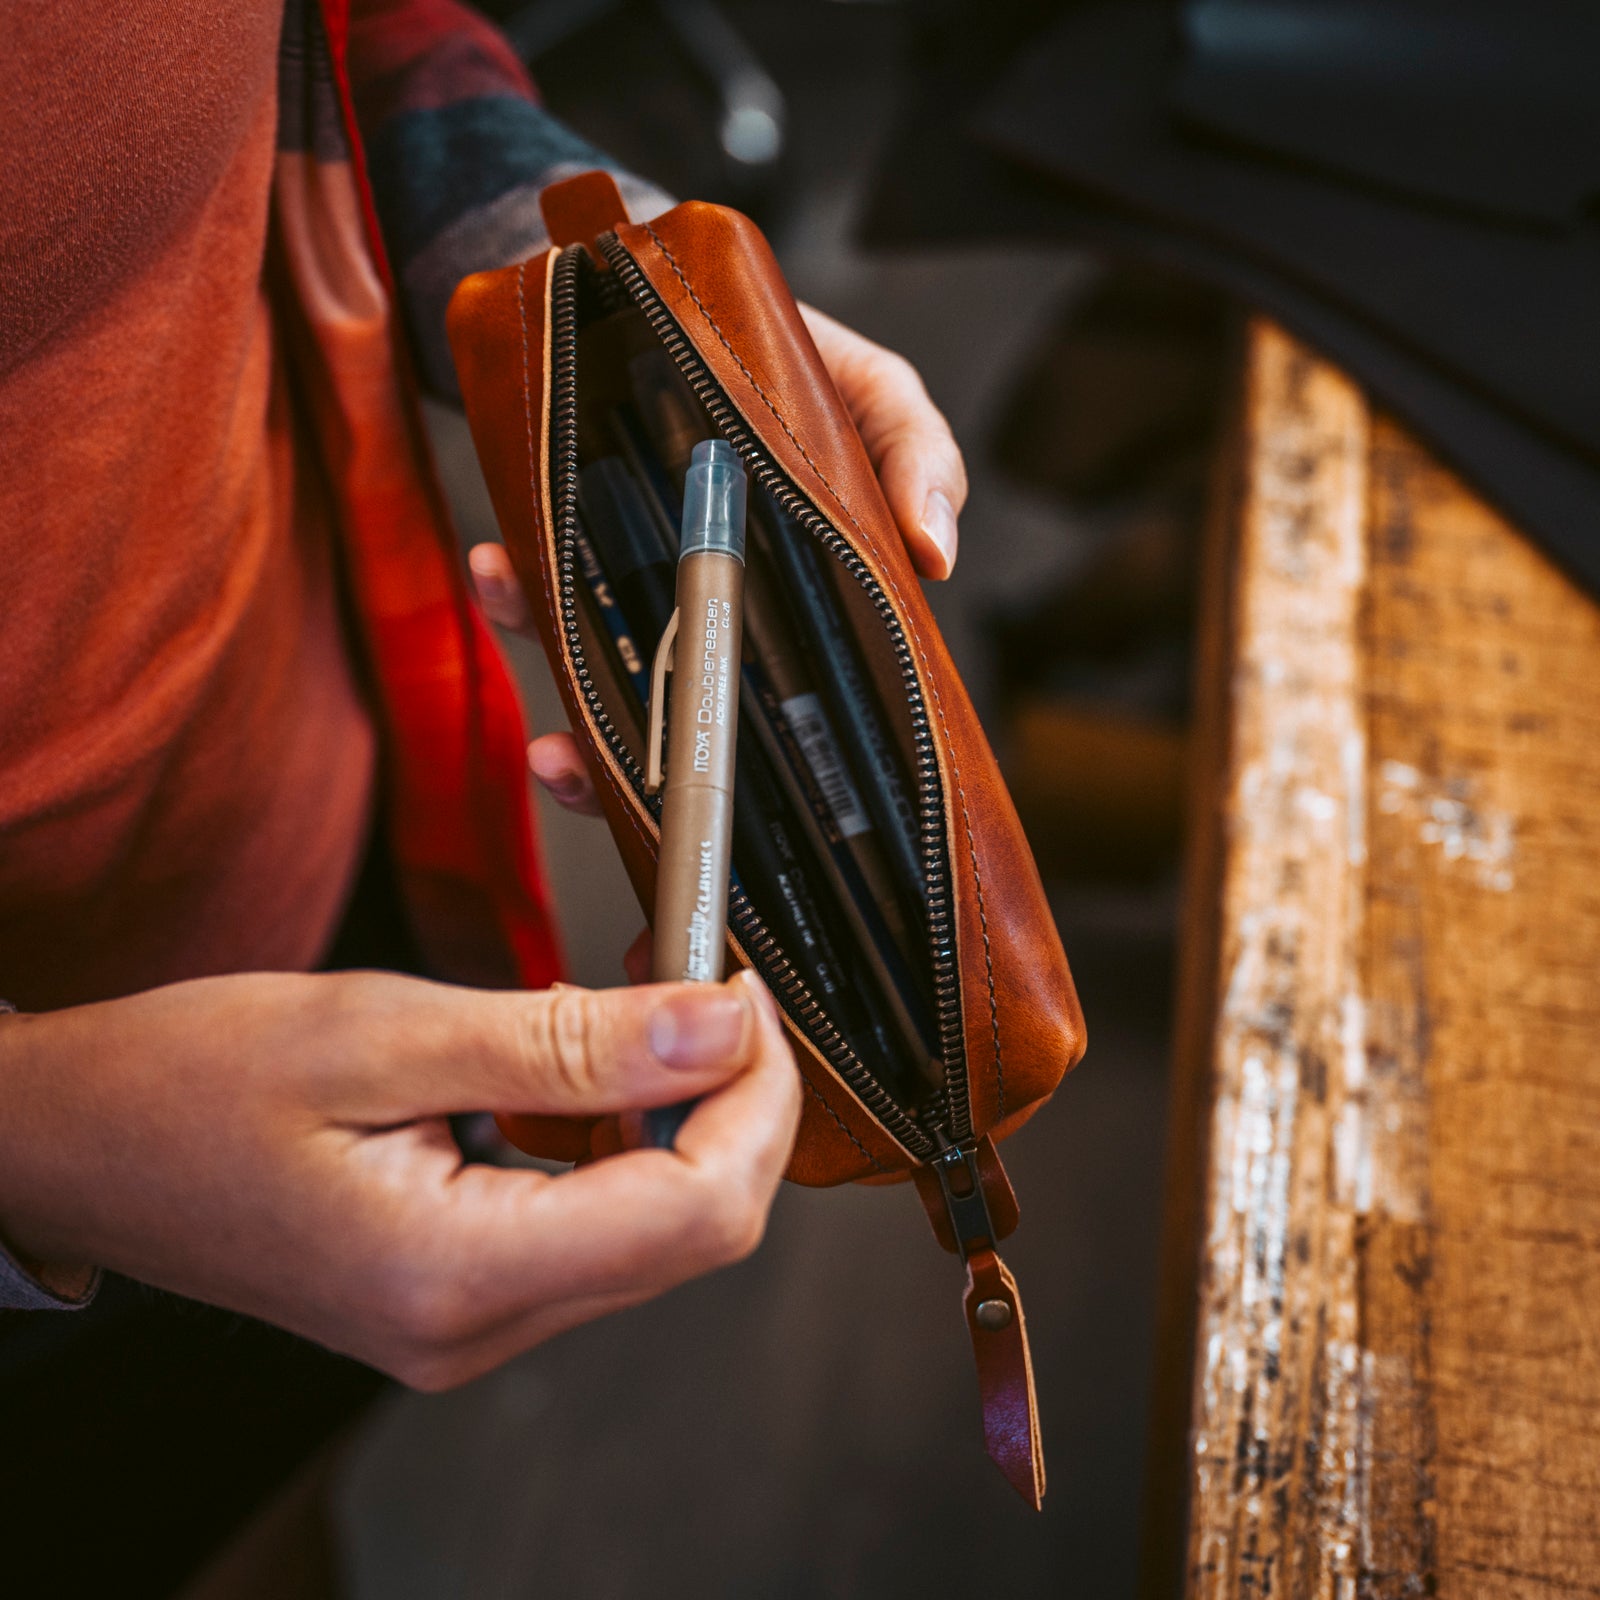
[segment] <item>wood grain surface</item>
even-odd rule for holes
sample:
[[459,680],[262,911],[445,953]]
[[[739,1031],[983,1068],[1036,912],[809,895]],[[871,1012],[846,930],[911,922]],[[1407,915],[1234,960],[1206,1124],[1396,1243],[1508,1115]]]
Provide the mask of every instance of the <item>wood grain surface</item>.
[[1239,448],[1219,503],[1200,782],[1180,1029],[1163,1343],[1167,1376],[1157,1395],[1148,1589],[1209,1597],[1600,1596],[1600,748],[1600,609],[1331,367],[1263,321],[1249,330]]

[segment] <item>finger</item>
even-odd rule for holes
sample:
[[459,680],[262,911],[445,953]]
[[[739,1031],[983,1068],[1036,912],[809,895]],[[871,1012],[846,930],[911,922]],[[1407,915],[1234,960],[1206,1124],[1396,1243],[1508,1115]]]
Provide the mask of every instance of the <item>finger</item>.
[[560,805],[576,814],[600,816],[601,808],[598,797],[573,735],[567,731],[540,736],[530,743],[527,750],[528,764],[535,778]]
[[[752,1163],[756,1170],[771,1174],[771,1186],[774,1190],[793,1147],[800,1111],[800,1075],[772,994],[753,971],[743,970],[726,987],[747,997],[756,1018],[756,1036],[751,1067],[720,1094],[703,1099],[680,1128],[673,1151],[684,1160],[714,1171],[735,1155]],[[765,1123],[770,1139],[765,1147],[748,1143],[749,1123]]]
[[375,1363],[414,1389],[437,1391],[454,1388],[487,1374],[536,1345],[580,1325],[640,1304],[660,1291],[650,1288],[636,1288],[626,1291],[571,1300],[554,1300],[521,1317],[502,1319],[492,1330],[472,1336],[464,1342],[429,1346],[419,1356]]
[[745,987],[757,1005],[756,1051],[747,1071],[702,1102],[684,1125],[675,1151],[645,1150],[624,1153],[543,1182],[518,1182],[533,1175],[467,1167],[450,1186],[449,1246],[462,1266],[456,1284],[460,1299],[474,1308],[475,1325],[457,1345],[463,1360],[491,1345],[499,1360],[549,1332],[563,1305],[611,1296],[642,1297],[749,1254],[758,1243],[798,1127],[800,1093],[796,1068],[774,1011],[757,981],[742,977],[732,987]]
[[801,1108],[798,1073],[775,1009],[758,980],[747,974],[734,981],[755,999],[758,1019],[757,1044],[751,1064],[738,1078],[701,1101],[679,1131],[674,1150],[632,1150],[558,1178],[532,1198],[550,1238],[561,1241],[547,1260],[560,1271],[565,1294],[584,1295],[623,1291],[639,1283],[662,1289],[697,1273],[741,1257],[754,1248],[793,1146]]
[[531,616],[524,594],[516,578],[508,555],[501,545],[483,542],[469,551],[468,564],[481,607],[490,620],[500,627],[514,631],[525,631],[530,624]]
[[748,991],[736,985],[666,984],[599,990],[573,988],[527,993],[481,991],[366,974],[341,977],[346,1013],[332,1024],[360,1037],[362,1049],[339,1057],[349,1070],[325,1073],[319,1081],[333,1117],[349,1126],[388,1127],[475,1109],[548,1116],[592,1116],[672,1103],[709,1092],[747,1068],[757,1041],[757,1013]]
[[803,311],[823,357],[858,428],[914,565],[927,578],[944,578],[953,568],[958,548],[957,517],[968,495],[964,461],[946,420],[930,399],[919,375],[909,362],[807,306]]

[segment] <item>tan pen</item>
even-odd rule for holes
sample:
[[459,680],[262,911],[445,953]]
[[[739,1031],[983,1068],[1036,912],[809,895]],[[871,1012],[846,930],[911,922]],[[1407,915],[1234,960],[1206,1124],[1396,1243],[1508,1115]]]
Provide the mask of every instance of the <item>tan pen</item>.
[[[676,578],[676,609],[658,647],[652,675],[648,787],[664,789],[653,932],[653,977],[658,981],[719,982],[723,973],[729,879],[732,865],[735,757],[741,675],[746,477],[735,450],[721,439],[696,443],[685,479],[682,530]],[[693,1105],[689,1102],[647,1112],[644,1123],[650,1144],[668,1148]],[[667,754],[664,783],[660,768],[661,724],[665,703]],[[664,679],[670,669],[672,682],[669,700]]]

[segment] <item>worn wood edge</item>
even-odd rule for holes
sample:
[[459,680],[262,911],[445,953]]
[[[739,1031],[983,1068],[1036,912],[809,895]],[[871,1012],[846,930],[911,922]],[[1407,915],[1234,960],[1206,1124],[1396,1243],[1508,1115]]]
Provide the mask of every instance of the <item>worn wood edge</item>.
[[[1145,1594],[1352,1597],[1594,1595],[1600,1565],[1594,1339],[1596,987],[1594,662],[1600,658],[1600,610],[1392,421],[1368,417],[1343,380],[1268,326],[1250,332],[1247,429],[1232,462],[1249,492],[1215,528],[1211,552],[1236,581],[1207,631],[1237,658],[1201,674],[1226,737],[1210,759],[1217,785],[1196,815],[1189,936],[1185,942],[1159,1380],[1152,1450]],[[1348,435],[1348,473],[1327,433]],[[1340,536],[1354,506],[1360,542]]]
[[1199,950],[1185,970],[1179,1095],[1197,1165],[1191,1240],[1195,1252],[1189,1430],[1166,1468],[1184,1479],[1184,1586],[1191,1595],[1353,1595],[1361,1567],[1370,1410],[1362,1361],[1358,1231],[1372,1197],[1371,1128],[1367,1126],[1360,942],[1366,856],[1366,766],[1360,639],[1366,545],[1369,412],[1351,383],[1267,321],[1249,329],[1230,612],[1222,642],[1232,661],[1210,665],[1228,705],[1214,850],[1216,947],[1211,961]]
[[1193,1402],[1187,1584],[1194,1595],[1236,1595],[1242,1588],[1310,1595],[1353,1587],[1358,1567],[1360,1414],[1359,1295],[1355,1225],[1367,1182],[1356,1090],[1365,1071],[1358,962],[1365,841],[1365,732],[1361,705],[1360,608],[1366,553],[1368,412],[1354,385],[1268,323],[1251,333],[1247,492],[1242,516],[1221,930]]

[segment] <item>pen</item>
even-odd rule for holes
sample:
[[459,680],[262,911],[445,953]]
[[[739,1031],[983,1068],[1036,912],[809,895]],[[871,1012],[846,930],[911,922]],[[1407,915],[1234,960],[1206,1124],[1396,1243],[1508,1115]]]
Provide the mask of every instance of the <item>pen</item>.
[[[829,838],[827,852],[837,860],[841,849],[853,857],[858,875],[867,881],[872,902],[900,950],[910,953],[919,948],[921,927],[912,935],[872,816],[867,811],[834,728],[832,713],[816,691],[807,659],[796,639],[782,599],[773,587],[769,568],[752,559],[746,563],[743,644],[774,693],[774,703],[765,710],[789,733],[788,748],[797,752],[812,788],[821,795]],[[649,502],[655,523],[668,516],[676,526],[678,501],[648,444],[670,463],[687,460],[696,440],[680,379],[669,359],[655,361],[649,352],[630,365],[637,407],[655,421],[650,440],[641,440],[634,408],[614,407],[610,421],[636,481],[620,484],[621,462],[584,468],[585,475],[605,470],[615,513],[642,531],[641,502]],[[632,547],[640,543],[637,534],[623,541]]]
[[[747,662],[744,669],[745,718],[768,757],[771,772],[800,826],[800,836],[837,887],[836,914],[841,935],[853,941],[859,965],[849,984],[875,1015],[862,1017],[878,1047],[877,1069],[882,1077],[889,1060],[911,1062],[928,1081],[923,1088],[936,1086],[938,1050],[932,1038],[918,1022],[919,992],[915,974],[891,936],[882,904],[873,893],[841,838],[831,830],[831,814],[759,669]],[[861,973],[870,973],[877,983],[877,1004],[868,1001],[873,986],[861,983]],[[890,1034],[902,1041],[903,1054],[889,1043]]]
[[627,404],[611,408],[608,417],[611,435],[622,458],[640,483],[648,492],[646,497],[670,548],[676,547],[681,518],[681,496],[677,486],[682,482],[682,474],[672,479],[654,451],[633,407]]
[[636,411],[666,471],[674,481],[680,481],[686,473],[695,444],[704,436],[705,416],[671,358],[663,349],[642,352],[628,363],[629,383]]
[[[855,1038],[872,1037],[881,1054],[890,1051],[886,1030],[847,981],[848,968],[835,949],[811,887],[811,877],[783,815],[783,804],[757,750],[736,768],[734,808],[734,867],[730,882],[740,884],[742,872],[774,895],[767,914],[817,998],[836,1012],[846,1033]],[[631,706],[615,708],[619,715],[646,714],[650,701],[650,671],[640,654],[651,650],[649,639],[642,636],[636,648],[627,613],[614,595],[604,567],[585,532],[577,530],[576,553],[596,615],[612,637],[634,693]],[[619,481],[603,473],[590,481],[589,506],[612,518],[605,525],[630,580],[637,577],[637,569],[628,564],[629,539],[618,534],[618,520],[641,521],[627,506],[631,491],[616,492]],[[657,580],[642,587],[629,582],[636,599],[643,598],[646,625],[658,641],[671,617],[670,604],[662,611],[650,604],[666,586]],[[650,558],[672,574],[664,556]]]
[[753,657],[770,692],[769,715],[788,736],[786,744],[799,754],[799,763],[822,799],[819,814],[827,820],[830,846],[840,845],[849,852],[891,934],[904,952],[916,948],[891,882],[876,825],[865,809],[849,763],[834,730],[832,715],[820,696],[780,598],[773,590],[770,569],[754,558],[747,565],[745,628],[747,654]]
[[777,505],[766,501],[761,509],[768,521],[757,523],[757,537],[782,577],[786,600],[809,626],[818,663],[815,679],[852,756],[859,760],[859,792],[878,831],[906,925],[919,932],[926,927],[926,885],[921,858],[919,815],[868,671],[825,576],[812,538]]
[[[831,814],[831,829],[844,843],[900,949],[910,954],[922,945],[926,892],[920,853],[920,822],[879,711],[809,548],[807,539],[764,494],[754,515],[752,544],[763,552],[773,545],[792,590],[780,600],[758,561],[747,562],[745,641],[775,693],[778,710]],[[659,467],[681,480],[699,432],[698,405],[671,359],[659,349],[638,354],[628,365],[633,405],[613,411],[612,428],[650,497],[671,513],[674,499]],[[785,607],[808,616],[823,642],[824,680],[836,672],[841,681],[830,685],[827,703],[817,691],[804,653],[794,638]],[[853,736],[855,761],[850,760],[834,730],[840,718]],[[867,806],[852,771],[859,765],[867,781]],[[641,446],[639,424],[655,452]]]
[[574,545],[579,569],[590,592],[596,612],[605,629],[620,669],[625,672],[643,707],[648,695],[649,671],[632,636],[589,538],[580,525],[575,532]]
[[[662,681],[670,659],[672,669],[655,904],[652,976],[658,981],[716,982],[722,978],[729,879],[732,862],[735,754],[739,706],[745,531],[746,476],[733,448],[721,439],[696,444],[685,480],[682,529],[676,577],[676,609],[659,644],[652,679],[652,724],[661,715]],[[693,1102],[648,1111],[645,1123],[649,1143],[669,1149]],[[659,741],[651,738],[651,780],[659,778]]]
[[[807,799],[786,797],[784,756],[758,742],[738,760],[734,788],[732,881],[745,889],[816,999],[828,1010],[856,1050],[870,1054],[880,1075],[904,1082],[906,1095],[914,1096],[928,1057],[928,1043],[907,1023],[904,980],[891,978],[876,942],[857,937],[847,908],[823,904],[816,887],[829,868],[809,845],[831,856],[825,841],[800,837],[812,820],[805,815]],[[580,499],[599,568],[590,581],[607,582],[608,620],[630,633],[640,657],[666,657],[659,647],[673,619],[677,575],[672,558],[659,541],[658,521],[647,506],[648,492],[619,457],[596,460],[580,470]],[[640,709],[664,705],[665,695],[652,693],[648,672],[630,674]],[[860,978],[868,970],[886,987],[882,1002]],[[650,751],[661,749],[659,725],[645,740]],[[761,714],[756,715],[756,732],[765,733]]]
[[579,469],[579,502],[592,546],[610,581],[620,612],[644,636],[635,639],[645,653],[652,655],[668,624],[676,602],[676,577],[670,550],[647,500],[621,456],[604,456]]

